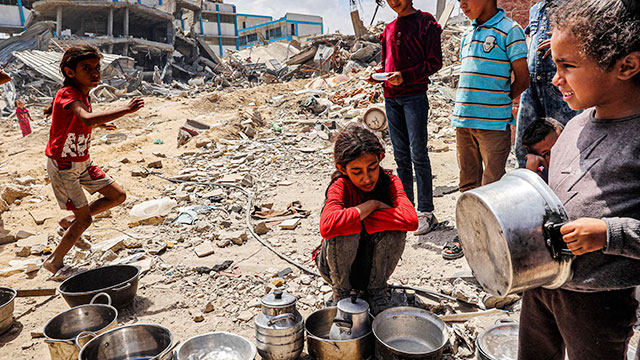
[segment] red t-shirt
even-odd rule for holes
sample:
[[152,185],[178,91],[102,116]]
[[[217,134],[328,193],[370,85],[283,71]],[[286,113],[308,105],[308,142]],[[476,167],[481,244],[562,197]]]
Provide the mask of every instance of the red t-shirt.
[[386,231],[412,231],[417,229],[418,225],[417,213],[413,205],[407,197],[400,180],[397,176],[389,174],[391,181],[389,188],[389,194],[393,207],[389,209],[380,209],[373,212],[363,220],[361,220],[356,206],[364,202],[352,182],[345,178],[339,178],[328,189],[326,202],[320,218],[320,233],[324,239],[361,233],[363,227],[368,234]]
[[70,109],[71,102],[80,101],[91,111],[91,106],[89,97],[84,95],[77,89],[68,85],[58,91],[53,102],[52,121],[49,138],[45,152],[46,156],[54,160],[61,161],[69,161],[80,162],[89,159],[89,151],[92,128],[84,124]]
[[29,113],[25,106],[21,108],[16,108],[16,115],[19,122],[25,122],[29,120]]

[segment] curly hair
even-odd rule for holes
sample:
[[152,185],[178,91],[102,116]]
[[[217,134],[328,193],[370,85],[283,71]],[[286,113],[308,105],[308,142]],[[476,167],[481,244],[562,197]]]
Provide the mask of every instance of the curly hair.
[[[595,60],[603,71],[608,71],[612,69],[616,62],[633,52],[640,51],[640,6],[637,0],[570,0],[557,2],[549,14],[554,29],[570,30],[578,41],[581,51],[587,56]],[[640,76],[636,76],[635,81],[640,80]]]

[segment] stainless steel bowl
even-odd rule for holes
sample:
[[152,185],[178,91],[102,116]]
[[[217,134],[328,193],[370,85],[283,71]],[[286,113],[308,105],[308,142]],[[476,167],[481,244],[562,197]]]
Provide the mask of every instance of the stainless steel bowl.
[[172,348],[173,336],[170,330],[160,325],[146,324],[135,324],[117,328],[104,333],[92,339],[83,347],[78,356],[78,360],[128,360],[137,359],[135,360],[165,359]]
[[0,335],[10,329],[13,323],[13,318],[14,306],[15,298],[17,294],[16,290],[6,287],[0,287]]
[[257,352],[256,346],[244,337],[234,334],[226,332],[213,332],[190,338],[185,342],[180,345],[174,353],[175,360],[189,360],[212,359],[239,360],[251,360],[255,359]]
[[396,359],[441,359],[445,346],[448,342],[448,331],[445,323],[437,316],[425,310],[412,307],[395,307],[386,310],[377,315],[372,324],[373,333],[376,339],[376,358],[385,360]]

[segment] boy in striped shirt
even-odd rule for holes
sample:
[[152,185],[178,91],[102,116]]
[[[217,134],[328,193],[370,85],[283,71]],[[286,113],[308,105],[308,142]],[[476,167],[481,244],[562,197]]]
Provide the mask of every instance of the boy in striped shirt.
[[498,8],[495,0],[460,0],[460,6],[466,16],[473,20],[472,27],[465,32],[462,39],[461,54],[462,67],[452,125],[456,127],[458,164],[460,169],[459,187],[462,192],[497,181],[505,174],[505,167],[511,144],[511,136],[510,125],[515,124],[512,113],[512,100],[518,97],[529,85],[530,78],[527,63],[527,50],[524,31],[516,22],[506,17],[504,10]]

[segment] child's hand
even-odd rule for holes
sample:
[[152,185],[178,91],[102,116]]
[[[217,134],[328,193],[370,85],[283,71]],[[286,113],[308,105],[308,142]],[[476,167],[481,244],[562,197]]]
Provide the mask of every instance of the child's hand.
[[[550,49],[551,43],[551,39],[548,39],[539,44],[537,51],[548,49],[542,58],[545,59],[551,54],[551,47]],[[550,32],[545,33],[548,35],[552,35],[552,33]]]
[[538,155],[532,154],[527,154],[525,158],[526,162],[526,169],[536,172],[540,166],[545,166],[543,167],[548,168],[548,164],[544,158]]
[[394,72],[390,74],[390,77],[387,81],[392,85],[397,86],[403,83],[403,78],[401,73],[399,72]]
[[389,209],[392,207],[387,204],[381,201],[375,200],[377,204],[377,209]]
[[575,255],[579,255],[603,249],[607,242],[607,227],[605,221],[601,219],[589,218],[580,218],[561,227],[560,231],[567,246]]
[[97,127],[100,128],[107,130],[113,130],[117,129],[117,126],[111,123],[108,123],[97,126]]
[[128,113],[132,113],[137,111],[144,106],[144,101],[142,98],[138,97],[134,97],[126,106],[128,109]]
[[369,74],[368,78],[366,80],[369,84],[376,85],[380,84],[381,83],[377,81],[372,78],[373,73],[371,74]]

